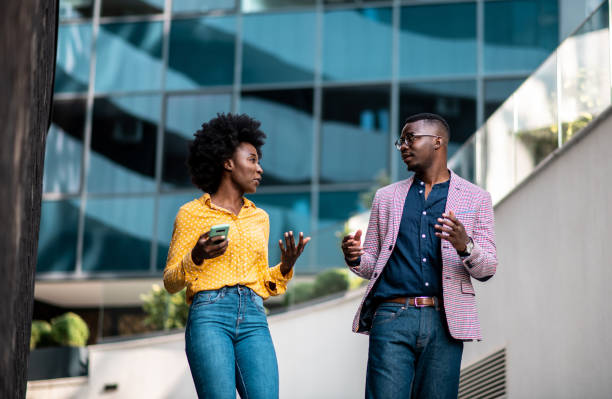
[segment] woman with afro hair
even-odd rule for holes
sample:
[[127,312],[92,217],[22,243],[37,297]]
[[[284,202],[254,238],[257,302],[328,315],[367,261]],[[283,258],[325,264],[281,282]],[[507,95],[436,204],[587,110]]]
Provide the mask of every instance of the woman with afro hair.
[[[177,215],[164,274],[164,285],[171,294],[187,288],[186,298],[190,306],[185,335],[187,357],[199,398],[228,399],[236,397],[236,388],[242,398],[257,399],[278,398],[278,365],[263,306],[263,299],[285,292],[288,281],[292,278],[294,265],[310,238],[300,233],[299,238],[285,231],[283,240],[279,240],[281,255],[280,263],[272,268],[268,266],[269,219],[267,213],[243,196],[247,193],[255,193],[261,181],[263,170],[259,163],[265,135],[259,128],[261,124],[247,115],[219,114],[195,133],[187,163],[193,183],[204,192],[202,196],[182,206]],[[210,236],[211,227],[221,224],[230,225],[226,236]]]

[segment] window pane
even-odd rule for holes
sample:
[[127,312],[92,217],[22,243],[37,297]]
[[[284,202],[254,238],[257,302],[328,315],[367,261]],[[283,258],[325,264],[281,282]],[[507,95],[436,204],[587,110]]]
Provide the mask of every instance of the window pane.
[[161,62],[162,30],[163,26],[161,22],[144,22],[140,23],[120,23],[100,25],[99,36],[97,42],[96,81],[96,92],[159,89],[161,82]]
[[171,25],[170,38],[169,63],[166,78],[167,89],[188,89],[211,85],[229,85],[233,84],[235,49],[235,37],[236,21],[234,17],[207,17],[198,19],[178,20],[173,20]]
[[314,67],[316,14],[310,13],[276,14],[255,14],[245,16],[244,21],[243,61],[242,80],[245,84],[254,83],[300,81],[312,81]]
[[92,29],[90,24],[73,24],[69,25],[60,25],[58,29],[58,39],[57,56],[54,92],[86,92],[88,88],[91,50]]
[[483,168],[484,178],[484,188],[491,193],[493,203],[495,203],[505,196],[515,185],[515,165],[516,161],[515,150],[514,124],[515,108],[515,96],[512,96],[490,117],[485,126],[484,151],[483,150],[485,164]]
[[189,13],[206,12],[216,10],[234,9],[236,6],[236,0],[173,0],[172,5],[172,11],[174,14],[185,13]]
[[207,94],[201,95],[169,96],[167,102],[167,113],[164,143],[163,178],[164,189],[175,187],[193,187],[186,164],[188,153],[188,146],[195,132],[200,129],[202,124],[215,117],[217,113],[231,111],[231,94]]
[[82,158],[86,105],[86,99],[73,99],[71,100],[54,100],[52,118],[52,123],[47,136],[46,144],[43,181],[43,193],[78,193],[80,188]]
[[42,205],[38,249],[37,273],[52,272],[63,272],[74,271],[76,266],[76,248],[78,225],[78,220],[80,201],[77,199],[57,201],[43,201]]
[[263,156],[261,162],[264,171],[262,185],[299,184],[310,184],[312,164],[313,104],[313,89],[296,89],[290,90],[243,92],[240,105],[240,112],[248,114],[261,122],[261,128],[267,135],[266,143],[262,149]]
[[401,8],[400,55],[400,77],[451,75],[470,75],[476,73],[476,8],[475,3],[452,4],[421,6],[407,6]]
[[103,272],[114,271],[118,272],[141,271],[148,271],[150,266],[151,241],[153,228],[153,212],[154,200],[150,197],[135,198],[87,199],[86,212],[83,257],[83,272]]
[[[259,207],[268,213],[270,218],[269,253],[268,261],[270,266],[274,266],[280,262],[280,252],[278,240],[282,239],[284,232],[294,231],[295,237],[299,237],[299,231],[303,232],[305,237],[310,235],[310,216],[311,212],[310,193],[296,193],[294,194],[255,194],[247,196]],[[305,250],[296,263],[296,273],[301,273],[305,272],[311,262],[311,251],[309,243]]]
[[371,80],[391,79],[392,12],[391,8],[365,8],[352,10],[332,11],[326,12],[324,16],[323,69],[323,79],[330,81]]
[[155,175],[156,141],[161,105],[160,96],[127,96],[123,97],[96,99],[94,103],[91,148],[88,182],[87,186],[89,192],[149,192],[155,190]]
[[246,12],[252,12],[278,8],[289,7],[310,6],[314,6],[317,0],[242,0],[242,10]]
[[489,1],[485,2],[484,67],[486,73],[522,71],[530,71],[539,65],[558,45],[558,0],[515,0],[513,1]]
[[77,18],[91,18],[93,14],[93,0],[60,0],[59,5],[59,16],[60,20],[72,19]]
[[489,118],[501,104],[509,98],[511,94],[515,92],[524,81],[526,79],[490,79],[485,81],[485,95],[484,93],[485,100],[485,119]]
[[102,0],[101,16],[113,16],[136,15],[159,14],[163,13],[165,0]]
[[175,219],[179,209],[183,205],[201,196],[202,192],[195,191],[187,194],[169,195],[161,195],[159,199],[159,208],[157,224],[157,257],[156,266],[158,270],[163,270],[165,267],[170,243],[172,236]]
[[389,139],[390,91],[389,86],[363,86],[346,88],[329,88],[323,90],[323,113],[321,145],[321,183],[338,182],[353,182],[373,180],[380,173],[388,170],[390,148]]
[[319,196],[319,210],[318,229],[313,235],[313,240],[317,240],[316,268],[313,272],[330,267],[345,267],[344,258],[340,246],[344,230],[344,223],[352,216],[366,210],[360,202],[360,192],[322,192]]
[[451,139],[449,145],[449,158],[476,130],[476,82],[471,80],[464,81],[430,82],[403,84],[400,88],[400,118],[399,123],[400,131],[394,133],[399,137],[406,118],[412,115],[423,112],[431,112],[441,115],[449,123],[451,131]]

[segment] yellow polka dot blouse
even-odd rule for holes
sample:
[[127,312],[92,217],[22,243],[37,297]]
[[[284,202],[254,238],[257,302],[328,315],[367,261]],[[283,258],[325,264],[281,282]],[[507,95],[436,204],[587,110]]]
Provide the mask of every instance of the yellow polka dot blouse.
[[[268,263],[269,216],[266,212],[258,208],[248,199],[244,198],[244,204],[238,215],[213,204],[208,193],[199,198],[189,202],[180,208],[175,220],[174,228],[164,273],[164,284],[169,293],[175,293],[187,286],[187,302],[191,303],[193,297],[198,291],[219,289],[225,286],[243,285],[250,288],[264,299],[272,295],[282,294],[293,274],[293,269],[287,276],[283,276],[280,270],[280,264],[269,269]],[[191,252],[200,236],[213,226],[219,224],[229,224],[229,243],[226,252],[217,258],[207,259],[199,266],[192,262]]]

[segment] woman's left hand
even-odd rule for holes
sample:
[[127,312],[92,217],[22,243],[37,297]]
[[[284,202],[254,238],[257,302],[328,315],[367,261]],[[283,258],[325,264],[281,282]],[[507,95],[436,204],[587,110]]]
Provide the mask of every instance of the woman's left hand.
[[303,251],[306,245],[310,240],[312,238],[308,237],[304,238],[303,233],[300,231],[298,243],[296,247],[294,236],[292,231],[284,233],[284,237],[285,245],[283,245],[283,241],[279,239],[279,245],[281,252],[281,262],[280,269],[282,274],[285,275],[289,274],[297,260]]

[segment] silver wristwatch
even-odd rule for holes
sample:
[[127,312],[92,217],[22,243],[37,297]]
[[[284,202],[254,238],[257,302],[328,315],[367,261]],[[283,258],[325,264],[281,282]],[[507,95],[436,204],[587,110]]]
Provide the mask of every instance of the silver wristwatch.
[[468,237],[469,239],[467,243],[466,242],[466,247],[464,251],[459,253],[460,256],[465,257],[470,256],[474,247],[474,245],[473,241],[471,237]]

